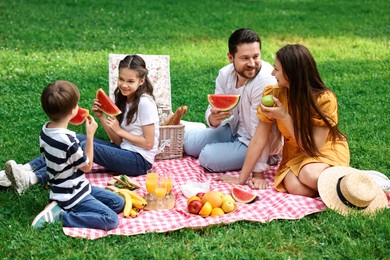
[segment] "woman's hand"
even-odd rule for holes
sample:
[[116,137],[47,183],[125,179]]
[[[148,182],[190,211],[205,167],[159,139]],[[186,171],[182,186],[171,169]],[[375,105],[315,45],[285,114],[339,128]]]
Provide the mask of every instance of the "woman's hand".
[[266,189],[268,188],[268,184],[264,177],[263,173],[254,173],[253,172],[252,177],[248,182],[248,185],[253,189]]
[[260,103],[259,106],[261,110],[268,118],[281,119],[285,118],[288,114],[285,108],[279,100],[275,97],[273,97],[275,104],[273,107],[267,107]]
[[94,99],[93,106],[92,105],[92,110],[98,119],[101,120],[104,116],[104,114],[100,107],[101,105],[97,99]]

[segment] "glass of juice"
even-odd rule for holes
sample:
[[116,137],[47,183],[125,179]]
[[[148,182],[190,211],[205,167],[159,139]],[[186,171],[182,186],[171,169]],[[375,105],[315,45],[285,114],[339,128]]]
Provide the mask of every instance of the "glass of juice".
[[162,181],[166,183],[165,184],[167,187],[167,195],[170,195],[172,191],[173,186],[173,182],[170,174],[169,173],[165,173],[163,178]]
[[158,183],[158,174],[157,172],[153,170],[150,170],[147,172],[145,184],[146,185],[146,189],[148,193],[148,197],[150,198],[150,202],[154,200],[155,192],[156,187],[157,189]]
[[155,195],[157,196],[158,200],[158,207],[159,209],[163,209],[164,208],[164,204],[163,201],[167,192],[167,183],[161,179],[160,180],[158,183],[158,185],[155,189]]

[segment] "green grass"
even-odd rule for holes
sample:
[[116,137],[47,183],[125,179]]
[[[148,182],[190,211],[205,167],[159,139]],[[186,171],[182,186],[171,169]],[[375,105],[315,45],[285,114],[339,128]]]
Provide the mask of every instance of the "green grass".
[[[0,166],[10,159],[25,163],[39,154],[38,134],[46,118],[40,107],[39,99],[42,88],[53,80],[64,79],[74,82],[80,88],[82,97],[80,104],[88,108],[98,87],[108,88],[108,53],[169,54],[171,59],[171,75],[173,108],[186,104],[189,108],[185,120],[202,121],[207,102],[205,96],[214,90],[214,81],[219,69],[227,63],[227,37],[238,27],[250,27],[259,32],[263,42],[262,58],[272,63],[276,50],[288,43],[301,43],[307,46],[314,55],[324,81],[337,94],[339,102],[340,128],[348,135],[351,152],[351,166],[363,169],[375,169],[390,175],[389,87],[390,83],[390,2],[385,0],[328,1],[302,0],[275,0],[257,1],[253,0],[177,1],[168,0],[160,1],[101,1],[70,0],[58,1],[11,1],[0,0],[0,138]],[[33,230],[29,226],[34,217],[46,204],[49,191],[37,185],[28,191],[22,198],[11,189],[1,189],[0,197],[0,259],[31,258],[109,259],[118,258],[197,258],[238,259],[273,258],[390,259],[390,211],[379,212],[375,217],[358,216],[344,217],[329,211],[292,221],[282,220],[265,223],[242,222],[196,230],[185,229],[161,234],[151,233],[130,237],[112,236],[92,241],[64,236],[59,223],[43,230]],[[105,138],[104,132],[100,129],[96,137]],[[83,127],[72,127],[75,131],[84,132]]]

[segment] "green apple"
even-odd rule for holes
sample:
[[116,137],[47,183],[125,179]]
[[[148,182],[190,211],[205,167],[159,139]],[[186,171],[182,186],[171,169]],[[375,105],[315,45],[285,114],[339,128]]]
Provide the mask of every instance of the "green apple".
[[273,104],[275,103],[273,99],[273,96],[271,95],[267,95],[263,97],[261,102],[262,102],[263,105],[267,107],[271,107],[275,105]]

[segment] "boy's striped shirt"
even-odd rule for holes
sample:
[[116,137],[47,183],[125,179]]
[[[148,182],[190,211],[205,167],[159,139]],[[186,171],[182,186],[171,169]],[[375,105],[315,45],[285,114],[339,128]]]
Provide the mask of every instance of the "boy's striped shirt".
[[85,177],[85,173],[78,169],[88,163],[88,159],[82,149],[76,136],[75,132],[69,130],[64,128],[46,128],[47,122],[43,127],[40,134],[40,149],[46,160],[47,169],[47,173],[50,177],[49,184],[51,186],[50,199],[56,200],[61,207],[65,209],[69,209],[78,203],[83,198],[91,192],[91,188],[88,181]]

